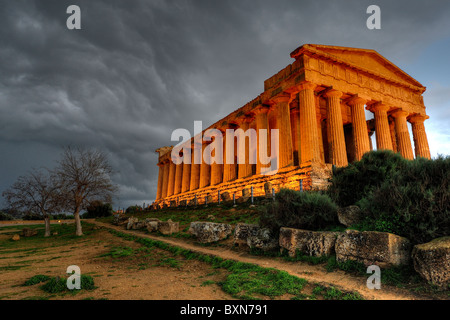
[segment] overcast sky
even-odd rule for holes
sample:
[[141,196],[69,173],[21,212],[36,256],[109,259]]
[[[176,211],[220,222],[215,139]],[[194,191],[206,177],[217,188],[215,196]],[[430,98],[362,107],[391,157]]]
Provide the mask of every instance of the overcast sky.
[[[306,43],[344,46],[374,49],[427,87],[424,98],[430,119],[425,122],[432,156],[450,153],[450,1],[356,1],[192,0],[121,0],[55,1],[8,0],[0,2],[0,193],[32,167],[53,167],[64,146],[70,145],[100,148],[106,152],[115,171],[113,181],[119,185],[120,192],[114,203],[114,208],[150,202],[155,198],[158,172],[156,148],[176,144],[170,141],[172,131],[177,128],[193,129],[194,120],[201,120],[208,126],[253,99],[263,91],[263,81],[293,62],[289,52]],[[81,7],[81,30],[68,30],[66,9],[71,3]],[[368,30],[366,9],[372,3],[381,7],[381,30]]]

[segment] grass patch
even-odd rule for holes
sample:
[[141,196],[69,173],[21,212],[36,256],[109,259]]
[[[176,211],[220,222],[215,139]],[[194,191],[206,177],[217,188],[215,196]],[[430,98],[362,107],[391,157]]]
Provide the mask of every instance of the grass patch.
[[223,290],[234,297],[242,299],[258,299],[262,296],[267,296],[272,299],[287,293],[294,295],[298,295],[304,287],[307,282],[305,279],[299,278],[291,275],[286,272],[267,268],[256,267],[249,270],[246,268],[236,268],[226,279],[222,286]]
[[44,275],[36,275],[25,281],[24,286],[31,286],[42,282],[46,282],[51,279],[49,278],[51,277]]
[[164,258],[160,259],[158,264],[156,265],[159,266],[167,266],[172,268],[181,269],[181,262],[173,258]]
[[331,287],[327,289],[323,295],[324,299],[327,300],[363,300],[359,293],[355,292],[349,293],[345,293],[340,290],[335,288],[336,287]]
[[217,282],[211,280],[207,280],[203,282],[200,286],[202,287],[214,284]]
[[135,254],[133,248],[125,246],[118,246],[120,247],[115,247],[110,250],[110,252],[103,254],[102,254],[98,257],[111,257],[115,259],[118,258],[134,256]]
[[[151,248],[155,247],[170,252],[175,255],[179,255],[188,260],[193,259],[210,264],[213,268],[220,269],[225,269],[230,272],[224,282],[218,283],[224,291],[230,294],[234,297],[242,299],[260,299],[263,295],[272,298],[288,293],[294,295],[298,295],[307,282],[307,280],[290,275],[286,272],[274,269],[261,267],[254,264],[238,262],[231,260],[225,260],[219,257],[197,253],[156,240],[138,237],[113,230],[109,230],[110,233],[128,240],[137,242]],[[179,261],[172,258],[166,258],[165,262],[171,264]]]
[[360,275],[366,275],[366,273],[367,267],[362,263],[352,260],[348,260],[344,262],[339,262],[337,261],[335,256],[330,256],[327,261],[326,268],[327,271],[330,272],[334,271],[337,269],[339,269],[349,273],[352,273]]
[[[70,291],[67,287],[67,278],[53,277],[48,280],[45,284],[40,287],[45,292],[53,294],[58,293],[63,293],[72,291],[75,292],[80,291],[75,289]],[[92,290],[96,289],[93,278],[88,275],[81,275],[81,290]]]
[[4,266],[0,267],[0,271],[13,271],[18,270],[22,268],[30,266],[31,265],[16,265],[14,266]]
[[382,269],[381,272],[381,282],[384,284],[390,285],[402,288],[407,284],[416,283],[416,284],[422,282],[422,280],[419,275],[415,271],[413,266],[394,266],[394,267]]
[[84,236],[79,237],[75,235],[75,225],[71,224],[51,225],[51,233],[56,232],[59,234],[48,237],[44,237],[44,229],[38,229],[37,235],[30,237],[23,237],[18,241],[0,241],[0,253],[3,254],[18,253],[18,252],[29,255],[37,254],[41,254],[41,251],[52,247],[52,248],[64,246],[65,247],[70,245],[79,244],[87,241],[87,237],[98,231],[93,229],[94,225],[84,222],[82,222]]
[[305,254],[302,252],[296,249],[296,253],[294,257],[291,257],[286,254],[281,255],[285,261],[295,262],[299,261],[304,262],[306,262],[313,265],[324,264],[322,263],[328,262],[329,258],[328,256],[312,256]]
[[321,297],[325,300],[363,300],[362,296],[359,293],[355,292],[344,292],[334,287],[330,287],[328,288],[321,285],[317,285],[313,290],[311,298],[315,300],[319,297]]

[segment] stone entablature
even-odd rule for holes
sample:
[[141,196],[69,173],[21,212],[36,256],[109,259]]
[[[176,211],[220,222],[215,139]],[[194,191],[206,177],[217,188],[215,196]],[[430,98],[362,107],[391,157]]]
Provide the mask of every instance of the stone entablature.
[[[415,151],[415,155],[430,158],[430,152],[423,122],[427,119],[422,95],[426,88],[374,50],[306,44],[291,53],[294,62],[264,82],[264,92],[254,99],[204,130],[215,128],[223,132],[227,129],[278,129],[280,133],[279,155],[280,169],[277,174],[270,176],[260,176],[261,165],[213,164],[174,165],[171,161],[171,147],[159,148],[159,168],[157,202],[185,199],[197,195],[199,204],[203,195],[220,190],[240,193],[237,189],[253,185],[257,195],[263,192],[259,182],[273,181],[277,188],[292,185],[297,188],[299,179],[305,179],[305,189],[311,187],[310,176],[314,176],[313,167],[322,168],[333,165],[344,166],[350,162],[361,158],[364,153],[373,149],[369,136],[375,132],[377,149],[389,149],[402,154],[405,158],[413,159],[414,155],[408,132],[407,121],[412,124]],[[364,108],[374,113],[374,120],[366,121]],[[297,171],[294,178],[288,178],[288,172]],[[194,136],[191,141],[191,147],[197,143]],[[321,185],[325,186],[326,177],[322,177]],[[202,149],[207,146],[203,141]]]

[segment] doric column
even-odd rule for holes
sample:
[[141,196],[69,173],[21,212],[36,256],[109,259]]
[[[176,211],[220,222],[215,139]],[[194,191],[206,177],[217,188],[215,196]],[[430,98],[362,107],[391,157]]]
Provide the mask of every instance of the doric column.
[[322,119],[323,121],[322,116],[320,112],[317,112],[317,125],[318,133],[319,149],[320,161],[324,163],[325,162],[325,158],[323,142],[323,138]]
[[426,115],[415,115],[409,119],[412,126],[413,137],[415,148],[415,152],[416,158],[420,156],[431,160],[431,156],[429,146],[425,129],[424,125],[424,121],[430,117]]
[[[249,138],[245,137],[244,140],[244,148],[239,148],[239,145],[238,148],[238,158],[240,154],[242,156],[243,151],[245,153],[245,157],[243,157],[245,159],[245,163],[243,164],[238,164],[238,178],[245,178],[251,175],[252,173],[252,164],[250,164],[250,156],[249,158],[250,150],[250,135]],[[245,116],[240,119],[241,123],[240,124],[240,129],[242,129],[245,134],[250,127],[250,122],[252,122],[254,118],[255,117],[249,116]]]
[[178,194],[181,193],[182,187],[182,181],[183,163],[176,165],[175,172],[175,177],[174,190],[174,194]]
[[398,150],[405,159],[413,160],[414,158],[409,132],[408,130],[406,117],[408,116],[408,112],[401,110],[397,110],[392,115],[395,119],[395,128],[398,146]]
[[[223,164],[221,164],[214,162],[215,163],[211,163],[210,173],[211,175],[211,186],[216,185],[222,183],[223,175]],[[217,149],[214,150],[215,156],[217,153]],[[222,132],[222,136],[224,136],[224,132]],[[223,144],[223,139],[222,142]]]
[[309,161],[320,161],[320,152],[317,121],[317,116],[314,93],[316,86],[315,84],[308,82],[304,82],[297,87],[299,91],[299,106],[300,114],[299,112],[300,122],[300,144],[299,148],[300,152],[300,164]]
[[[247,177],[247,171],[246,164],[248,160],[247,145],[247,140],[248,139],[244,138],[244,143],[242,146],[238,139],[237,140],[237,157],[238,165],[237,163],[238,171],[238,176],[237,178],[239,179]],[[244,121],[242,121],[239,125],[239,129],[242,129],[245,133],[248,129],[248,123]],[[243,164],[238,162],[243,161],[238,159],[245,159],[245,163]],[[241,154],[244,153],[244,155]]]
[[391,137],[390,132],[388,119],[387,112],[389,110],[389,106],[384,105],[380,103],[378,103],[373,106],[369,109],[374,113],[375,123],[375,130],[376,138],[377,150],[393,150]]
[[[182,182],[181,193],[183,193],[189,191],[190,187],[191,172],[191,168],[192,164],[185,163],[183,163],[182,178]],[[191,154],[192,156],[192,152],[191,149],[188,149]],[[193,159],[191,155],[191,163],[193,162]]]
[[164,168],[163,164],[159,163],[158,164],[159,169],[158,178],[157,191],[156,200],[160,199],[162,194],[162,188],[163,180]]
[[161,198],[163,199],[167,197],[168,186],[169,178],[169,169],[170,165],[168,161],[165,161],[163,165],[163,180]]
[[276,105],[275,107],[276,113],[276,118],[277,122],[276,126],[279,131],[279,144],[278,148],[279,152],[279,169],[289,166],[293,166],[293,154],[292,139],[290,118],[290,114],[289,103],[291,99],[291,94],[281,94],[271,99]]
[[270,137],[271,137],[270,133],[268,117],[268,113],[271,109],[270,106],[263,105],[252,111],[256,112],[255,113],[256,123],[256,128],[258,140],[258,152],[257,157],[256,174],[258,175],[265,170],[270,167],[270,163],[266,165],[261,164],[259,154],[261,152],[260,147],[261,147],[259,142],[261,137],[260,129],[265,129],[267,133],[266,138],[266,156],[274,156],[270,154],[271,147],[270,146]]
[[293,164],[297,166],[299,165],[300,153],[299,149],[300,143],[300,122],[299,111],[298,100],[294,100],[291,104],[290,115],[291,127],[292,135],[293,157]]
[[190,187],[189,189],[190,191],[195,190],[199,188],[200,178],[200,168],[201,164],[195,163],[196,162],[194,158],[195,156],[195,148],[193,145],[192,149],[191,162],[191,172]]
[[202,162],[200,166],[200,183],[199,188],[202,188],[207,186],[210,185],[210,174],[211,166],[208,164],[207,163],[204,155],[204,151],[206,147],[206,143],[203,143],[202,146]]
[[327,110],[328,126],[329,148],[330,162],[337,166],[344,166],[348,165],[346,150],[341,108],[340,97],[342,96],[342,92],[335,90],[330,90],[324,95],[327,99]]
[[[223,172],[223,183],[228,182],[233,180],[236,179],[236,165],[235,161],[236,147],[234,139],[234,136],[232,136],[233,141],[228,141],[226,135],[226,130],[229,129],[236,129],[233,127],[227,126],[224,128],[225,132],[223,141],[224,145],[223,154],[224,158],[223,163],[224,161]],[[233,145],[232,152],[231,150],[232,154],[233,163],[229,163],[227,160],[227,146],[228,142],[232,147]]]
[[167,196],[170,196],[174,194],[174,190],[175,176],[176,165],[171,161],[170,160],[169,166],[169,170],[168,185]]
[[355,160],[357,161],[361,160],[363,154],[370,151],[370,146],[369,139],[368,130],[365,117],[364,106],[367,101],[359,97],[355,97],[348,102],[351,110],[351,116],[353,131],[353,139],[355,151]]
[[397,144],[397,140],[395,128],[395,122],[396,121],[392,120],[388,117],[389,127],[390,131],[390,135],[392,142],[392,147],[394,152],[399,152],[398,146]]

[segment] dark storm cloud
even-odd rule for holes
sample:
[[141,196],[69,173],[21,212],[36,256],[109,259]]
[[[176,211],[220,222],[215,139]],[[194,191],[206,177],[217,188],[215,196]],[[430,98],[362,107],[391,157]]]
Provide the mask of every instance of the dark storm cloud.
[[[156,195],[157,155],[154,150],[162,146],[176,144],[169,139],[173,129],[182,127],[193,131],[193,120],[202,120],[206,127],[241,106],[262,92],[263,81],[292,62],[288,54],[303,43],[314,43],[373,48],[400,66],[414,59],[425,45],[449,34],[449,5],[439,1],[416,2],[404,1],[221,1],[205,0],[179,1],[110,1],[18,1],[2,1],[0,15],[0,145],[7,159],[1,170],[0,192],[32,166],[52,166],[63,146],[70,144],[99,147],[107,152],[116,172],[113,178],[120,186],[120,195],[115,204],[122,206],[152,200]],[[366,9],[369,4],[379,4],[382,9],[382,30],[370,31],[365,27]],[[80,5],[82,12],[82,30],[67,30],[66,25],[66,8],[72,4]]]

